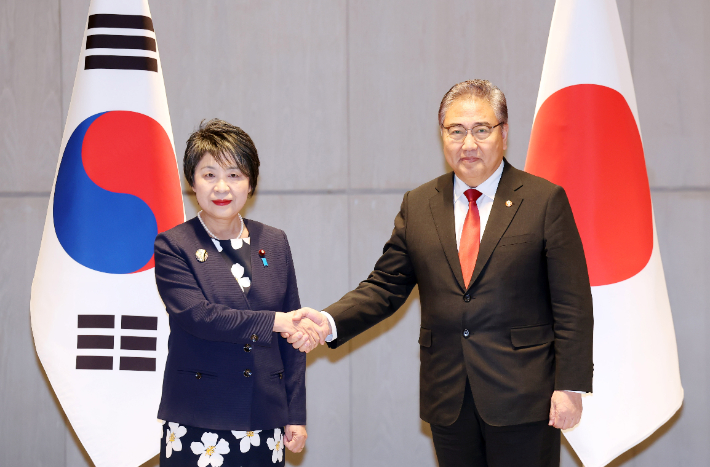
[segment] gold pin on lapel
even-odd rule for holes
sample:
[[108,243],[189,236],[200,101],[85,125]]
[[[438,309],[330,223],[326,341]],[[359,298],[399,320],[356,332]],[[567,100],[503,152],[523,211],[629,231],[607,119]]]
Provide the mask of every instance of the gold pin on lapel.
[[206,261],[208,257],[208,253],[203,249],[198,249],[195,254],[197,260],[202,263]]
[[513,204],[513,202],[509,200],[507,200],[505,204],[506,204],[507,207],[511,207]]

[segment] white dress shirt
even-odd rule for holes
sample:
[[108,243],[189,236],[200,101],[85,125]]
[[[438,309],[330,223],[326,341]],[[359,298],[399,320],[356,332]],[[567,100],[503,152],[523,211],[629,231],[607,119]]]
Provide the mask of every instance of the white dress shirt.
[[464,192],[470,188],[474,188],[482,194],[476,201],[478,207],[480,220],[480,235],[479,242],[482,238],[491,210],[495,196],[503,171],[504,162],[502,160],[500,165],[492,175],[482,183],[476,187],[470,187],[463,182],[458,176],[454,175],[454,208],[455,226],[457,249],[460,247],[460,241],[464,223],[469,209],[469,202]]

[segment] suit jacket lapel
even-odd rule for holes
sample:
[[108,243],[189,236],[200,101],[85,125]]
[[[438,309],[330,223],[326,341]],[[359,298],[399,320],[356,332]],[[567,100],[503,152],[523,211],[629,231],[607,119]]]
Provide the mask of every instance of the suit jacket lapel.
[[268,245],[263,245],[262,236],[263,225],[256,222],[252,222],[244,218],[245,226],[248,230],[250,239],[250,251],[251,273],[252,273],[250,295],[258,283],[263,282],[264,272],[264,266],[258,254],[258,251],[263,248],[268,256]]
[[[506,160],[501,178],[495,196],[493,205],[484,232],[481,242],[478,255],[472,277],[469,283],[469,288],[475,283],[481,272],[489,260],[492,253],[514,217],[523,199],[516,192],[522,185],[517,174],[518,170],[512,167]],[[506,204],[509,200],[513,204],[509,206]]]
[[456,242],[455,224],[453,202],[454,176],[452,172],[439,178],[436,188],[437,192],[430,200],[430,207],[437,233],[452,272],[462,290],[465,289],[458,253]]

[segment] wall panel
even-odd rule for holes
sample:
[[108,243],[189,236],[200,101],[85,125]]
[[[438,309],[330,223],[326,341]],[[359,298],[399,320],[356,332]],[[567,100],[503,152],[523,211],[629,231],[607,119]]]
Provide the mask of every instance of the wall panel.
[[706,157],[710,149],[710,139],[706,130],[710,97],[708,89],[708,65],[710,61],[710,6],[706,0],[688,0],[680,8],[677,3],[661,0],[636,2],[633,11],[633,73],[650,182],[653,187],[710,187],[710,158]]
[[347,172],[346,146],[347,138],[346,114],[345,1],[317,0],[299,2],[228,0],[206,2],[182,2],[178,7],[173,0],[154,0],[151,5],[164,72],[177,152],[183,154],[187,137],[204,118],[218,117],[242,127],[254,140],[261,155],[262,189],[331,189],[343,186]]
[[64,453],[64,425],[58,402],[50,388],[35,351],[31,333],[29,309],[30,291],[46,213],[47,197],[0,197],[0,293],[0,387],[0,466],[20,465],[45,466],[63,465]]
[[[397,313],[351,341],[352,381],[351,387],[352,407],[352,444],[363,448],[352,450],[352,466],[387,466],[396,465],[419,466],[436,466],[429,426],[419,419],[419,351],[420,307],[416,287],[409,299]],[[398,212],[403,197],[398,194],[353,196],[350,200],[350,222],[351,288],[367,277],[381,253],[383,245],[391,236],[395,216]],[[371,219],[366,224],[362,219]]]
[[60,5],[61,51],[61,61],[60,65],[62,93],[61,107],[62,131],[67,116],[77,69],[80,52],[88,15],[90,0],[59,0]]
[[522,168],[529,138],[553,5],[553,1],[535,2],[506,1],[489,3],[454,1],[443,4],[428,1],[414,2],[399,0],[388,2],[351,2],[349,6],[349,65],[350,175],[352,188],[410,189],[448,170],[441,154],[437,120],[438,107],[442,97],[451,86],[466,79],[485,78],[498,85],[508,97],[511,130],[508,153],[510,162]]
[[4,192],[46,192],[51,184],[55,173],[55,166],[52,162],[58,153],[61,136],[61,120],[60,77],[59,70],[61,59],[59,44],[59,4],[57,0],[24,1],[20,0],[3,0],[0,4],[0,110],[0,165],[0,189]]

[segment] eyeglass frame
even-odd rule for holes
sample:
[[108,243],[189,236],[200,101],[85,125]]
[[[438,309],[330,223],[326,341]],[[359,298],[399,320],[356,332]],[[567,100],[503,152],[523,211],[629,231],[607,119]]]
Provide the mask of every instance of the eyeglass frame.
[[476,142],[481,142],[487,140],[490,135],[482,140],[477,139],[473,132],[473,130],[479,127],[487,127],[492,134],[492,130],[506,123],[507,122],[501,122],[491,127],[484,124],[480,124],[476,125],[470,129],[465,128],[462,124],[454,124],[447,126],[442,126],[442,129],[448,130],[446,135],[454,141],[455,141],[448,132],[449,129],[458,126],[462,127],[466,132],[466,134],[459,142],[463,143],[466,139],[469,133],[473,137]]

